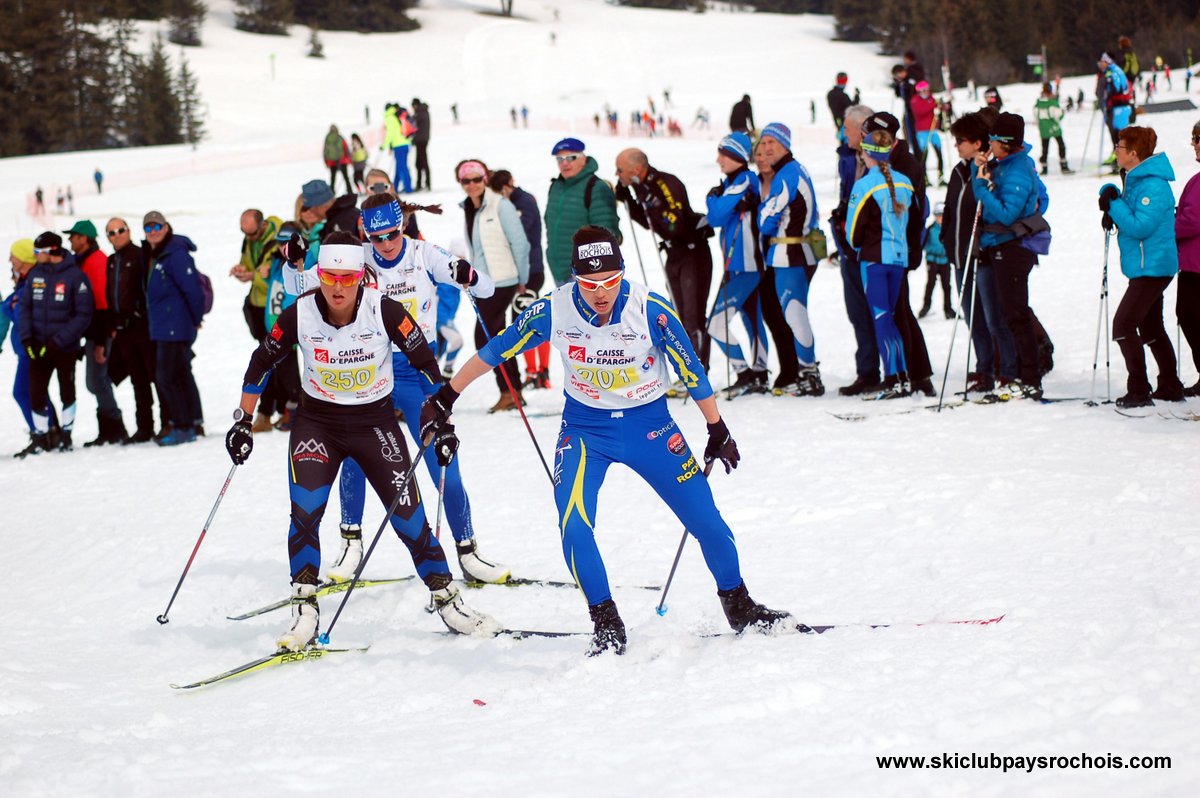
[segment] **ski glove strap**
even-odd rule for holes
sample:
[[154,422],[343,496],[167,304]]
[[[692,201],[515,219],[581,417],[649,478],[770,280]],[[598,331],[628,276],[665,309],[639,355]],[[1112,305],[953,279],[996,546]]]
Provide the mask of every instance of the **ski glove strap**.
[[459,440],[455,433],[453,425],[447,423],[437,431],[431,444],[435,454],[438,464],[443,467],[447,466],[453,461],[459,447]]
[[253,440],[251,423],[244,421],[234,423],[228,432],[225,441],[227,450],[234,464],[240,465],[246,462],[253,448]]
[[736,468],[740,458],[736,443],[731,436],[723,420],[707,425],[709,436],[704,453],[705,466],[719,459],[724,467],[727,473]]
[[419,426],[419,437],[422,442],[428,439],[431,434],[435,436],[443,427],[448,425],[453,406],[460,394],[445,382],[438,391],[427,399],[422,408]]

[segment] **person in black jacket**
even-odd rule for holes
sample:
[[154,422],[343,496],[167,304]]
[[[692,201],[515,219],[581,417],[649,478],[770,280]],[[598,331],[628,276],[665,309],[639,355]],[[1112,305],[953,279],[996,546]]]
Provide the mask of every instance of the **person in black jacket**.
[[322,242],[335,232],[343,232],[358,236],[359,232],[359,212],[357,208],[357,196],[351,193],[336,198],[333,190],[324,180],[314,178],[302,187],[301,221],[308,227],[324,222],[320,235]]
[[63,249],[61,236],[47,230],[34,241],[37,264],[29,273],[27,290],[22,294],[19,321],[19,339],[30,360],[30,401],[35,429],[33,455],[48,449],[49,417],[45,414],[51,377],[57,374],[62,408],[59,449],[66,452],[72,448],[71,434],[76,413],[75,369],[81,348],[80,340],[91,323],[94,308],[89,281],[76,264],[74,257]]
[[430,136],[430,118],[428,105],[415,98],[411,102],[413,110],[413,121],[417,130],[412,134],[412,139],[415,150],[416,190],[422,190],[422,181],[425,190],[430,190],[430,172],[427,153]]
[[845,72],[838,72],[836,79],[836,85],[827,93],[827,103],[832,115],[835,129],[841,130],[844,124],[846,112],[854,103],[846,93],[845,88],[849,78]]
[[[488,184],[491,189],[511,201],[520,215],[522,226],[530,245],[529,266],[529,276],[526,282],[526,291],[518,294],[513,301],[514,317],[537,298],[545,281],[545,274],[542,245],[542,218],[536,199],[528,192],[516,186],[511,172],[502,169],[493,172]],[[539,346],[523,353],[527,373],[522,387],[542,389],[550,389],[549,372],[551,349],[548,341]]]
[[[903,341],[908,374],[913,392],[920,392],[928,396],[936,396],[932,381],[932,369],[924,337],[910,304],[907,274],[920,266],[923,259],[925,224],[929,209],[924,171],[904,140],[896,140],[889,163],[892,169],[908,178],[914,189],[913,202],[908,215],[907,236],[909,264],[900,286],[900,292],[894,310],[895,322]],[[893,137],[898,134],[900,123],[892,114],[879,112],[866,119],[863,129],[864,135],[878,129],[887,130]]]
[[[118,217],[108,220],[105,234],[115,251],[107,260],[108,307],[113,317],[115,334],[113,341],[109,370],[116,385],[127,375],[132,383],[136,406],[136,430],[129,440],[133,443],[149,442],[154,436],[153,410],[156,358],[156,348],[150,338],[146,302],[147,265],[141,247],[133,242],[131,229],[124,219]],[[159,393],[159,406],[162,427],[166,427],[170,417]]]
[[735,103],[732,109],[730,120],[730,128],[731,132],[745,132],[749,135],[753,136],[756,131],[753,119],[753,115],[750,98],[749,94],[744,94],[741,100]]
[[706,308],[713,270],[712,254],[707,242],[712,233],[701,215],[691,208],[685,186],[676,176],[653,169],[643,151],[630,147],[617,155],[616,168],[619,184],[615,191],[616,200],[626,202],[632,221],[656,233],[666,254],[665,269],[672,299],[703,366],[708,369],[710,340],[707,330]]

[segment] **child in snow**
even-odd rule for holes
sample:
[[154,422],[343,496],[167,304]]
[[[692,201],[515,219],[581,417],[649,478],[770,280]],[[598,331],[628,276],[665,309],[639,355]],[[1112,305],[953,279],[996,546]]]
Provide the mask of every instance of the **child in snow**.
[[918,315],[919,318],[924,318],[930,311],[932,298],[936,285],[940,279],[943,291],[945,319],[953,319],[956,315],[951,302],[951,290],[949,286],[949,263],[941,237],[944,203],[936,203],[934,215],[934,221],[929,225],[925,252],[928,276],[925,290],[923,306]]

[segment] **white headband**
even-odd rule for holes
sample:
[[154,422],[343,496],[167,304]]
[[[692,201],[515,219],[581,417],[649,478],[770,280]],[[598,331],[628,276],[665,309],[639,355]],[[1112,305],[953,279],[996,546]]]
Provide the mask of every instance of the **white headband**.
[[318,266],[323,269],[332,269],[358,271],[362,270],[365,265],[364,251],[362,245],[337,244],[321,245],[318,256]]

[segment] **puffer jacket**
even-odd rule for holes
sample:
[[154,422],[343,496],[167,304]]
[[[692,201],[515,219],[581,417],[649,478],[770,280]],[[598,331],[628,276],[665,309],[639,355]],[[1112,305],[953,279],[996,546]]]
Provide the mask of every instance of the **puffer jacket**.
[[1167,277],[1175,275],[1179,269],[1179,260],[1175,237],[1175,201],[1169,183],[1176,178],[1165,153],[1157,153],[1141,162],[1126,174],[1124,193],[1110,205],[1109,214],[1118,228],[1118,244],[1121,256],[1121,272],[1130,279],[1141,277]]
[[203,316],[204,295],[192,255],[197,248],[187,237],[172,233],[163,243],[161,249],[153,249],[147,244],[142,245],[149,258],[149,273],[147,287],[147,302],[151,340],[156,341],[194,341]]
[[[615,196],[611,187],[596,175],[598,164],[593,157],[588,156],[584,168],[572,178],[557,177],[552,180],[544,213],[547,235],[547,261],[555,281],[559,286],[570,281],[571,267],[571,239],[577,230],[586,225],[597,225],[620,237]],[[588,183],[594,179],[589,204],[585,205]]]
[[1016,234],[1010,231],[988,230],[988,226],[1010,227],[1018,221],[1040,212],[1044,214],[1048,206],[1048,196],[1037,172],[1037,166],[1030,156],[1031,146],[1026,142],[1023,152],[1013,153],[1004,158],[991,163],[992,175],[991,185],[979,176],[978,169],[972,165],[973,182],[972,186],[975,197],[982,207],[980,220],[981,230],[979,237],[981,249],[997,246],[1017,238]]
[[92,320],[94,305],[90,282],[78,266],[73,255],[68,254],[59,264],[48,263],[35,265],[27,274],[25,289],[19,300],[19,312],[17,321],[21,346],[48,345],[65,352],[77,352],[81,347],[80,341]]
[[1200,273],[1200,172],[1189,180],[1181,195],[1176,209],[1175,230],[1180,268],[1184,271]]

